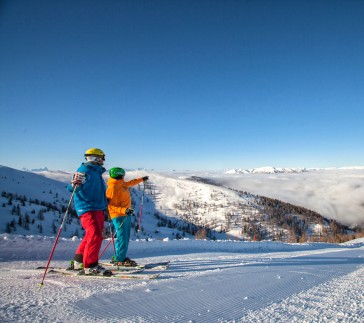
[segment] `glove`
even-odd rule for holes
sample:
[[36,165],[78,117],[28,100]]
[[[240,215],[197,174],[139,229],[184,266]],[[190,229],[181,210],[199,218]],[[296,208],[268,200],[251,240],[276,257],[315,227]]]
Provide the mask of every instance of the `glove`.
[[149,181],[149,176],[145,176],[142,178],[145,183],[148,179]]
[[130,208],[127,208],[126,211],[126,215],[130,215],[134,214],[134,210]]
[[86,182],[86,174],[81,172],[77,172],[73,174],[73,177],[71,182],[73,187],[82,185],[83,184]]

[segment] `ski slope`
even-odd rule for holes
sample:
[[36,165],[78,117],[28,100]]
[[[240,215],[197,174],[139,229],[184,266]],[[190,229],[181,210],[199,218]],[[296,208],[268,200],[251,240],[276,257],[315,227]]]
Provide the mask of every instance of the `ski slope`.
[[[171,260],[171,267],[156,280],[124,280],[71,277],[47,274],[43,288],[39,288],[43,272],[33,268],[45,265],[53,243],[53,238],[38,236],[20,236],[1,234],[0,239],[0,322],[38,322],[42,321],[63,322],[273,322],[362,322],[364,315],[363,279],[364,275],[364,238],[344,244],[309,243],[305,244],[287,244],[276,242],[252,242],[187,240],[144,240],[130,241],[129,256],[141,263]],[[63,238],[59,241],[51,265],[66,266],[80,240]],[[110,246],[103,259],[110,259],[113,250]]]

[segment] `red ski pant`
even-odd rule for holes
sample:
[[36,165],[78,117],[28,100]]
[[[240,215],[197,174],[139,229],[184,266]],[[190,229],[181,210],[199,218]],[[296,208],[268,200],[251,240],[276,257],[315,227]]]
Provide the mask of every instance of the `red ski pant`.
[[97,265],[99,252],[103,241],[102,233],[104,226],[104,211],[90,211],[83,214],[80,218],[82,226],[85,230],[85,235],[75,253],[83,255],[83,263],[85,268],[89,268],[91,264],[91,266]]

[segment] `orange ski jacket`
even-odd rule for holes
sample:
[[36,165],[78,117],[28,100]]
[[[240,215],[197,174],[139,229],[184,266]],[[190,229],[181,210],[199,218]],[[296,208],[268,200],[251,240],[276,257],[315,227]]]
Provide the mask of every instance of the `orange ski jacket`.
[[131,198],[129,188],[143,182],[143,178],[139,178],[128,181],[124,181],[123,179],[118,180],[113,178],[109,178],[107,185],[106,195],[108,202],[108,209],[111,219],[121,216],[126,216],[126,209],[131,207]]

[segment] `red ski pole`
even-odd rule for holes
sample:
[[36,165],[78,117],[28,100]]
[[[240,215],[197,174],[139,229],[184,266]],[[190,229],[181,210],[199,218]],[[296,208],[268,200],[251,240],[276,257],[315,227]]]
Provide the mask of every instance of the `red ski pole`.
[[67,217],[69,209],[75,193],[77,186],[77,185],[75,186],[68,204],[63,220],[59,229],[49,257],[42,280],[40,284],[40,288],[43,287],[46,274],[51,260],[56,247],[58,240],[63,228],[63,226]]

